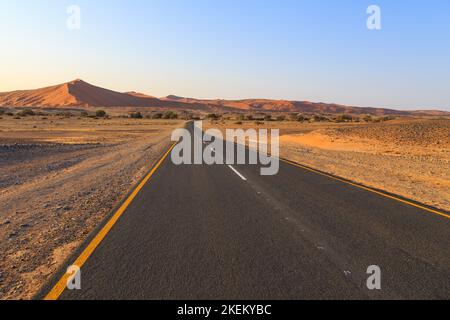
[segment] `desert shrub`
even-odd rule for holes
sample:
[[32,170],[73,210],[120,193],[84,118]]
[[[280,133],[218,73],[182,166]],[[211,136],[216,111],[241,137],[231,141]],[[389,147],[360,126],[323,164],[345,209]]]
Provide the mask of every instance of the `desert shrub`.
[[221,115],[213,113],[209,114],[205,117],[208,119],[214,120],[218,120],[221,119]]
[[276,117],[276,121],[285,121],[286,117],[285,115],[280,115]]
[[240,114],[238,118],[240,120],[238,121],[242,121],[246,120],[246,119],[245,115],[241,114]]
[[242,121],[238,121],[236,122],[235,123],[235,124],[240,125],[244,124],[243,123]]
[[381,121],[386,122],[384,121],[388,121],[395,120],[396,118],[392,116],[385,116],[381,118]]
[[141,112],[134,112],[130,114],[130,118],[135,119],[143,119],[143,114],[142,116]]
[[16,115],[16,117],[15,115],[13,119],[17,119],[17,120],[22,118],[20,116]]
[[0,115],[1,115],[5,114],[5,110],[1,109],[0,110]]
[[310,118],[304,115],[298,115],[297,120],[297,121],[302,122],[307,122],[311,119]]
[[5,115],[9,116],[13,116],[15,115],[11,112],[6,112]]
[[83,117],[88,117],[89,115],[90,114],[86,111],[81,111],[80,116]]
[[335,121],[339,123],[345,122],[349,122],[353,120],[353,117],[352,116],[347,114],[342,114],[344,115],[340,115],[336,117]]
[[74,116],[71,112],[67,111],[65,112],[59,113],[56,115],[66,118],[70,118]]
[[255,125],[259,126],[260,125],[264,125],[264,122],[262,121],[255,121]]
[[162,119],[163,117],[163,113],[156,113],[152,115],[152,119]]
[[251,115],[247,115],[246,117],[245,115],[245,119],[249,121],[255,120],[253,119],[255,118]]
[[272,121],[272,116],[270,115],[265,115],[264,118],[265,121]]
[[372,122],[373,118],[372,120],[372,116],[368,115],[366,116],[362,119],[366,122]]
[[34,116],[35,114],[36,113],[32,110],[30,109],[27,109],[23,110],[17,113],[17,114],[19,117]]
[[97,110],[95,114],[97,116],[95,117],[102,118],[107,116],[107,115],[106,111],[102,110]]
[[315,115],[312,117],[312,121],[317,122],[325,122],[330,120],[326,117],[321,115]]
[[378,123],[382,122],[382,118],[377,117],[379,118],[374,118],[373,117],[372,122],[377,123]]
[[168,111],[164,113],[163,118],[166,119],[177,119],[178,117],[177,113],[176,113],[172,111]]

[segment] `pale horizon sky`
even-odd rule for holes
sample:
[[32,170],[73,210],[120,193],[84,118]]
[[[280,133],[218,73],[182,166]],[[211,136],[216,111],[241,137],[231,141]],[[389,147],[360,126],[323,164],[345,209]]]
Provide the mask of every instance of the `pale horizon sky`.
[[[92,84],[118,91],[136,91],[160,97],[172,94],[186,97],[235,99],[256,98],[303,100],[369,107],[381,107],[401,109],[437,109],[450,111],[450,2],[441,0],[422,1],[416,0],[348,0],[344,1],[326,0],[153,0],[145,1],[95,0],[60,0],[0,0],[0,92],[49,86],[80,78]],[[382,12],[382,29],[378,31],[367,30],[367,6],[377,4]],[[68,6],[74,4],[81,8],[81,29],[70,31],[66,25]]]

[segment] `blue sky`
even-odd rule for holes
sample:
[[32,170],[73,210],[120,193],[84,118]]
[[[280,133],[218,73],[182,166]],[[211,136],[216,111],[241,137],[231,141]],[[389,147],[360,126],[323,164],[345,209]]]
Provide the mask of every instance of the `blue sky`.
[[[134,90],[158,96],[171,94],[203,98],[266,98],[320,101],[372,107],[391,107],[403,109],[450,109],[450,1],[444,0],[419,1],[409,0],[291,0],[98,0],[0,0],[0,91],[41,87],[81,78],[88,82],[120,91]],[[373,3],[380,6],[382,14],[382,31],[369,31],[366,26],[366,8]],[[66,28],[66,8],[74,3],[81,8],[81,30],[71,31]]]

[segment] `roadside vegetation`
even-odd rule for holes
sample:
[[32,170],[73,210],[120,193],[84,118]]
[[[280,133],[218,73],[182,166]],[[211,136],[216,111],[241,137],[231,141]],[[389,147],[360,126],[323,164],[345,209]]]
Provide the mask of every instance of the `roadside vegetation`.
[[15,119],[19,119],[27,117],[40,116],[43,120],[55,116],[62,118],[70,118],[74,117],[78,118],[105,119],[118,118],[141,119],[186,120],[203,120],[213,122],[217,122],[232,121],[236,124],[251,122],[257,125],[261,125],[271,122],[287,122],[310,123],[381,123],[397,119],[397,117],[387,116],[341,114],[298,113],[273,112],[247,113],[233,113],[229,112],[219,113],[205,113],[192,111],[180,110],[175,111],[171,110],[153,111],[143,109],[130,112],[127,114],[111,114],[102,109],[96,110],[58,110],[36,109],[27,108],[21,109],[11,109],[4,107],[0,109],[0,117],[12,117]]
[[311,123],[377,123],[395,120],[397,117],[387,116],[357,115],[343,114],[336,115],[328,114],[317,114],[295,113],[278,113],[236,114],[232,115],[228,114],[222,114],[212,113],[206,115],[203,119],[213,122],[234,121],[235,124],[241,124],[245,122],[254,122],[257,126],[269,122],[288,122]]

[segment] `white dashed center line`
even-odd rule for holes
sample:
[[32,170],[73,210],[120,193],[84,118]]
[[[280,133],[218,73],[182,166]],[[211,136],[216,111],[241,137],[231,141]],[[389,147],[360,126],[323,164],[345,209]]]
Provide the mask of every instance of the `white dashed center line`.
[[239,176],[242,180],[247,181],[247,179],[232,166],[230,165],[228,165],[229,168]]

